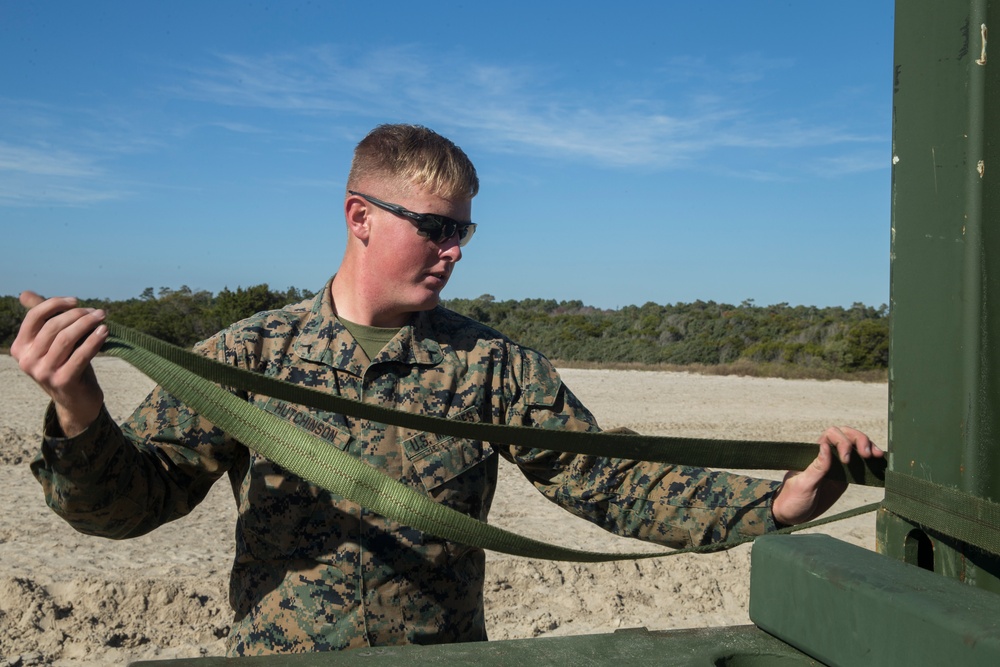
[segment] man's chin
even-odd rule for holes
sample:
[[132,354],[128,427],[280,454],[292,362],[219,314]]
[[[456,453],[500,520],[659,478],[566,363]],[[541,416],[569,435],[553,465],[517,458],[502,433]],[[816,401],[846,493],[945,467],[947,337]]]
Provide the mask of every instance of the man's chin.
[[440,304],[441,299],[440,292],[434,291],[424,295],[424,298],[415,300],[413,307],[413,311],[423,311],[432,310]]

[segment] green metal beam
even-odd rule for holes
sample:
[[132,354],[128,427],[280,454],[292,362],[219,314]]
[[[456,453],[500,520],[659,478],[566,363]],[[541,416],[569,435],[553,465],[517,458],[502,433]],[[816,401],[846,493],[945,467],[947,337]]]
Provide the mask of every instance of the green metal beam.
[[440,665],[490,667],[530,666],[535,667],[605,667],[612,665],[635,667],[805,667],[822,665],[752,625],[723,628],[651,632],[642,628],[620,631],[610,634],[484,642],[430,646],[385,647],[339,652],[257,657],[236,659],[207,658],[136,662],[133,667],[246,667],[330,667],[347,665],[373,667],[385,666]]
[[[890,469],[953,487],[985,499],[1000,500],[1000,235],[1000,68],[1000,50],[996,49],[996,63],[989,63],[987,47],[989,17],[996,14],[997,3],[986,0],[901,0],[896,6],[893,124],[890,398]],[[878,521],[878,549],[885,554],[1000,593],[1000,561],[941,534],[929,534],[897,516],[882,511]]]
[[750,617],[759,627],[832,667],[881,667],[921,665],[960,665],[964,667],[995,667],[1000,664],[1000,596],[823,535],[764,536],[756,541],[752,553]]

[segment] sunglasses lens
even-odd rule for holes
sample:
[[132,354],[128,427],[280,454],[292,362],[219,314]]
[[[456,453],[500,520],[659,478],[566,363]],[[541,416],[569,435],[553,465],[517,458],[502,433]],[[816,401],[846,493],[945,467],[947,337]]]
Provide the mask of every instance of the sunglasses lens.
[[471,239],[476,229],[476,224],[470,222],[469,224],[458,226],[459,242],[459,246],[465,246]]
[[439,244],[444,243],[458,234],[459,245],[463,246],[470,240],[477,226],[473,223],[461,223],[447,218],[443,219],[432,218],[425,214],[418,227],[418,233]]
[[437,222],[436,237],[436,243],[443,243],[452,237],[455,231],[455,225],[450,222],[439,220]]
[[464,239],[466,238],[468,226],[449,219],[429,220],[428,231],[428,236],[437,243],[443,243],[455,236],[458,232],[460,244],[464,244]]
[[448,225],[436,219],[429,218],[425,215],[418,227],[418,232],[432,241],[436,243],[442,243],[450,237],[447,233],[448,229]]

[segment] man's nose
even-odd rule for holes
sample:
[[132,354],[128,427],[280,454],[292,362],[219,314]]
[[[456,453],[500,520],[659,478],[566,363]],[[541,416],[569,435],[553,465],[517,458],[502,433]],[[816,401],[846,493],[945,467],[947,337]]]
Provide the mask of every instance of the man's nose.
[[440,244],[440,253],[442,257],[447,257],[453,262],[458,262],[462,257],[462,252],[460,244],[460,235],[456,233],[441,243]]

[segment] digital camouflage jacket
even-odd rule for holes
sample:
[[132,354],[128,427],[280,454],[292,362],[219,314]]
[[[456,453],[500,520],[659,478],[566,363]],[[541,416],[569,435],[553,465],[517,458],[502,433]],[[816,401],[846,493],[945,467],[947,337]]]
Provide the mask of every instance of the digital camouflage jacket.
[[[80,531],[112,538],[136,537],[190,512],[220,476],[227,474],[239,508],[229,599],[235,612],[228,645],[230,655],[333,650],[365,646],[486,640],[483,597],[485,557],[481,550],[433,537],[384,518],[302,480],[251,451],[157,387],[120,428],[106,412],[85,432],[71,440],[47,435],[32,468],[51,507]],[[354,399],[452,419],[574,430],[597,430],[595,419],[562,382],[543,355],[520,346],[493,330],[444,308],[418,313],[371,362],[335,316],[328,285],[314,299],[243,320],[197,346],[202,353],[243,368]],[[734,534],[759,534],[774,527],[769,504],[778,483],[699,469],[513,447],[436,435],[307,409],[258,395],[243,398],[309,431],[455,510],[486,521],[496,486],[499,456],[513,462],[545,497],[612,532],[675,547],[721,541]],[[50,408],[45,433],[58,433]]]

